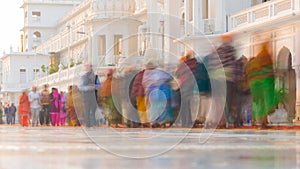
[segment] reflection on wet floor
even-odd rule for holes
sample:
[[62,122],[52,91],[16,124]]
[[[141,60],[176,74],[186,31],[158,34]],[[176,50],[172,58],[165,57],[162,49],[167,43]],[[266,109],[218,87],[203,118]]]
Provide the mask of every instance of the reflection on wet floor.
[[129,129],[123,130],[98,129],[66,128],[32,128],[8,127],[2,126],[0,130],[0,169],[20,168],[24,169],[41,168],[92,168],[155,168],[189,169],[192,168],[218,168],[269,169],[296,169],[300,168],[299,162],[300,158],[300,131],[279,131],[217,130],[212,132],[197,130],[193,130],[188,133],[182,129],[165,131]]

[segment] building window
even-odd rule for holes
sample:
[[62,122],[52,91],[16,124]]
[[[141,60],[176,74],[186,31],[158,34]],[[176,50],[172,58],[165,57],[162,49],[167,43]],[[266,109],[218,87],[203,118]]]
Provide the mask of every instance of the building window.
[[41,12],[39,11],[32,11],[32,17],[37,18],[39,18],[41,16]]
[[35,73],[38,73],[39,71],[39,69],[33,69],[34,74]]
[[114,55],[122,55],[122,35],[114,35]]
[[25,11],[24,16],[26,19],[27,17],[27,11]]
[[101,56],[105,56],[106,54],[106,36],[105,35],[102,35],[98,36],[98,55]]
[[36,38],[41,38],[41,33],[37,31],[33,33],[33,37]]
[[26,69],[20,69],[20,83],[26,83]]

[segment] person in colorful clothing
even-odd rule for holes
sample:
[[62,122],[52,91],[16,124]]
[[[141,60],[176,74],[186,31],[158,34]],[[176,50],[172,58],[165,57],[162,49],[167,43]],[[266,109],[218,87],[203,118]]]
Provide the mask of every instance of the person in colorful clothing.
[[31,108],[32,118],[32,126],[36,126],[38,125],[38,121],[40,109],[40,95],[37,91],[37,87],[33,85],[32,90],[29,94],[29,99]]
[[113,71],[112,69],[108,69],[106,73],[107,79],[104,81],[100,91],[99,97],[100,95],[102,102],[102,106],[108,110],[107,118],[109,125],[109,126],[116,127],[124,127],[122,124],[122,117],[115,106],[115,103],[112,96],[112,87],[113,75]]
[[250,84],[250,88],[252,96],[252,103],[253,101],[252,108],[252,121],[253,125],[258,125],[260,124],[262,128],[267,128],[268,121],[267,120],[267,115],[274,112],[276,106],[274,97],[275,95],[274,74],[273,69],[273,63],[270,52],[268,43],[263,43],[261,46],[261,50],[259,54],[255,57],[251,59],[246,66],[246,71]]
[[[72,97],[79,97],[75,95],[77,94],[74,94],[73,96],[73,90],[77,90],[76,89],[76,85],[74,89],[73,88],[73,86],[69,86],[68,91],[67,103],[66,103],[68,108],[67,111],[70,121],[69,119],[69,125],[72,126],[79,126],[80,124],[75,110],[74,103],[74,98]],[[79,105],[79,103],[76,104]]]
[[28,126],[29,124],[30,114],[31,116],[30,108],[30,104],[28,96],[25,90],[24,92],[23,90],[22,94],[19,99],[19,110],[20,122],[21,126]]
[[194,53],[193,51],[189,51],[180,59],[181,63],[178,66],[175,72],[175,76],[177,79],[179,83],[180,92],[181,98],[181,104],[179,116],[181,121],[181,126],[184,127],[192,127],[193,123],[191,111],[191,102],[193,98],[194,92],[193,90],[195,86],[195,81],[194,74],[197,63],[197,61],[195,57],[194,58]]
[[45,124],[48,125],[50,124],[50,113],[49,115],[50,107],[50,94],[48,90],[48,86],[49,87],[46,83],[44,86],[44,88],[41,92],[40,100],[42,108],[41,112],[40,113],[40,124],[43,125]]
[[132,87],[130,92],[130,96],[131,102],[136,109],[139,117],[137,123],[139,123],[143,126],[141,127],[150,127],[149,119],[148,117],[146,105],[146,96],[144,88],[142,84],[145,70],[141,70],[135,77],[132,82]]
[[58,126],[59,124],[59,120],[60,106],[60,102],[61,98],[57,88],[52,88],[52,91],[50,95],[50,102],[51,102],[50,106],[50,110],[52,126]]
[[60,112],[59,116],[60,120],[59,119],[60,126],[64,126],[66,123],[66,99],[65,94],[62,90],[60,93]]
[[[149,121],[152,125],[152,127],[159,127],[164,126],[168,123],[169,124],[173,122],[174,115],[172,110],[171,107],[171,86],[169,82],[172,80],[171,75],[165,71],[159,68],[158,67],[158,61],[154,59],[150,59],[146,62],[145,66],[146,68],[143,79],[143,85],[146,93],[147,99],[147,110],[149,117]],[[155,55],[154,51],[152,54]]]
[[85,111],[84,109],[84,118],[85,116],[84,125],[87,127],[92,127],[96,125],[95,113],[97,106],[96,89],[97,91],[98,85],[96,85],[101,83],[98,81],[97,75],[94,73],[92,64],[86,64],[85,67],[85,74],[81,76],[81,80],[79,88],[82,93]]
[[0,102],[0,124],[3,124],[3,118],[2,120],[3,116],[4,108],[2,102]]

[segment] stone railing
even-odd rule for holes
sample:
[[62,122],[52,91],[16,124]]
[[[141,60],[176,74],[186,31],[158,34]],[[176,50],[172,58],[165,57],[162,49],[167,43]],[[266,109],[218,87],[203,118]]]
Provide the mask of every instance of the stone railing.
[[14,83],[3,83],[1,86],[1,91],[3,92],[7,91],[12,92],[18,92],[24,89],[28,89],[32,86],[31,85],[30,83],[24,83],[20,84]]
[[58,4],[56,3],[65,4],[72,4],[81,2],[81,0],[23,0],[24,3],[49,3]]
[[242,11],[229,16],[228,25],[229,23],[229,30],[233,30],[256,24],[274,19],[288,15],[292,15],[295,11],[299,11],[300,9],[300,0],[274,0],[267,2],[257,5],[254,6]]
[[80,24],[77,25],[79,26],[74,26],[74,28],[61,32],[53,37],[49,39],[45,42],[38,46],[36,50],[37,52],[42,53],[57,52],[68,48],[68,47],[78,43],[82,41],[87,39],[87,34],[84,34],[84,25]]
[[200,19],[199,25],[195,25],[193,21],[189,22],[188,28],[186,28],[187,30],[186,31],[188,35],[201,34],[212,34],[217,33],[223,31],[221,30],[217,30],[217,26],[216,19],[214,18],[211,18],[207,19]]
[[45,84],[49,84],[50,86],[55,84],[56,83],[64,81],[72,81],[74,78],[79,76],[83,69],[83,64],[79,65],[54,73],[41,78],[37,79],[32,82],[32,85],[37,85],[39,86]]

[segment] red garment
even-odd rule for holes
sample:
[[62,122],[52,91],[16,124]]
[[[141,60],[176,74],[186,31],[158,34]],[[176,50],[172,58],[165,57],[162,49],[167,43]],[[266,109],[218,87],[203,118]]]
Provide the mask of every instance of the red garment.
[[185,84],[186,83],[194,82],[192,80],[192,75],[194,75],[196,66],[197,64],[197,60],[194,58],[187,60],[180,64],[177,69],[175,74],[176,74],[177,77],[179,81],[181,86]]
[[19,101],[19,110],[20,120],[20,124],[23,126],[28,126],[29,122],[30,110],[30,104],[28,96],[25,92],[20,96]]
[[133,86],[132,84],[132,89],[130,95],[131,99],[135,99],[137,97],[141,97],[145,96],[145,92],[144,88],[142,84],[143,81],[143,77],[145,70],[143,70],[139,72],[134,79]]

